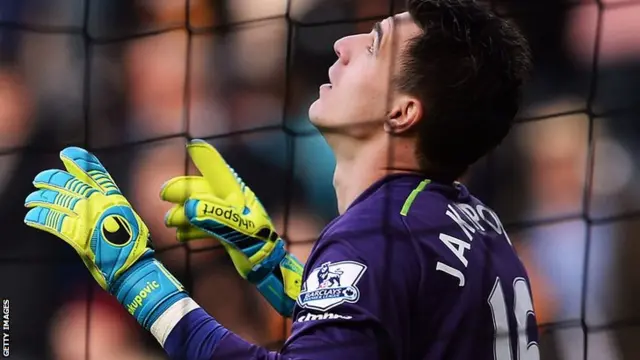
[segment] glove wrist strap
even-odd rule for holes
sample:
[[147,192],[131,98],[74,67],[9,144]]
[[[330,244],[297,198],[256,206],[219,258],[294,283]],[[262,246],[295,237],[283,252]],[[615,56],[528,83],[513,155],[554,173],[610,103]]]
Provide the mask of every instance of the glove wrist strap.
[[165,268],[162,264],[153,258],[153,253],[146,255],[130,268],[113,284],[108,289],[137,321],[141,325],[148,330],[163,312],[180,299],[187,297],[183,287]]
[[303,268],[302,264],[292,255],[287,252],[284,248],[284,241],[279,239],[271,254],[258,266],[256,266],[247,278],[250,282],[254,283],[259,291],[277,312],[286,317],[291,317],[298,296],[300,291]]

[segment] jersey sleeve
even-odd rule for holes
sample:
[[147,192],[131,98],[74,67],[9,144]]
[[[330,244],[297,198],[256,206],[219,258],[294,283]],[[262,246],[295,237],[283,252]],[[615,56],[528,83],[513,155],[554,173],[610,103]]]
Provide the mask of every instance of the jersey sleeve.
[[325,329],[319,328],[305,334],[297,339],[294,345],[285,352],[280,353],[249,343],[220,325],[202,309],[198,308],[183,317],[172,331],[163,347],[171,359],[180,360],[201,360],[232,359],[275,360],[303,360],[338,359],[348,354],[350,359],[357,360],[378,360],[378,344],[369,342],[371,336],[360,329],[344,326],[340,333],[342,337],[357,341],[345,346],[339,346],[339,340],[332,337],[336,335],[334,329],[329,328]]
[[248,342],[226,329],[200,307],[190,298],[186,298],[163,314],[151,330],[152,334],[157,338],[171,359],[180,360],[252,359],[257,360],[314,360],[340,358],[348,354],[350,359],[369,359],[374,360],[379,359],[378,344],[374,341],[375,337],[371,330],[350,324],[335,323],[325,327],[312,327],[299,336],[285,351],[281,352],[270,351],[262,347]]
[[346,241],[336,239],[323,242],[323,245],[315,249],[314,253],[307,263],[303,285],[297,301],[297,306],[293,316],[292,333],[283,350],[284,355],[307,359],[347,358],[352,359],[383,359],[392,358],[392,348],[388,329],[383,318],[384,308],[392,305],[385,302],[384,282],[379,278],[380,266],[376,259],[363,250]]
[[[275,352],[247,342],[225,328],[198,306],[188,312],[177,310],[157,325],[164,331],[151,330],[172,359],[202,359],[311,360],[330,359],[371,360],[395,358],[394,336],[402,336],[407,326],[392,319],[409,319],[407,295],[400,289],[407,286],[398,285],[407,279],[407,271],[396,266],[396,271],[392,271],[383,261],[385,253],[377,236],[364,236],[362,240],[350,241],[338,239],[324,239],[314,251],[306,265],[303,284],[293,316],[292,332],[280,352]],[[404,258],[406,254],[397,253],[395,258]],[[390,274],[398,276],[393,279]]]

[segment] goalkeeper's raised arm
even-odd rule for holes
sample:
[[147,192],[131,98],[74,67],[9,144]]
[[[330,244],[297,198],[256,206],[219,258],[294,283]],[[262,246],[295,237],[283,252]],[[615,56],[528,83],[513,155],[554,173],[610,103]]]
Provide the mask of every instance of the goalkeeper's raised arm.
[[270,304],[283,316],[290,317],[300,290],[303,267],[299,261],[285,250],[283,241],[276,232],[270,218],[254,193],[225,161],[215,148],[202,140],[193,140],[187,146],[189,155],[202,176],[182,176],[171,179],[161,188],[161,199],[175,204],[165,215],[165,224],[170,227],[175,227],[178,241],[184,241],[213,237],[219,240],[226,250],[239,274],[244,278],[253,283]]
[[175,205],[166,215],[165,224],[176,228],[179,241],[215,236],[224,246],[241,276],[253,283],[280,313],[293,318],[292,333],[279,353],[246,342],[222,326],[189,297],[182,285],[154,258],[148,230],[95,156],[80,148],[66,148],[60,155],[67,170],[47,170],[37,175],[34,184],[38,189],[27,198],[25,224],[56,235],[74,247],[97,282],[120,301],[145,329],[149,329],[173,359],[189,360],[200,359],[479,359],[539,359],[536,319],[527,275],[497,214],[469,193],[465,186],[456,181],[473,163],[497,146],[508,133],[519,106],[520,87],[531,63],[526,39],[507,21],[496,17],[489,9],[472,0],[408,0],[408,11],[377,22],[371,32],[342,38],[334,46],[338,59],[329,71],[330,84],[323,85],[309,111],[310,120],[321,132],[337,158],[334,179],[340,216],[323,229],[304,267],[284,249],[284,244],[256,196],[228,166],[213,147],[202,141],[192,141],[187,148],[201,175],[170,179],[162,188],[161,197]]
[[[205,359],[284,359],[313,358],[322,359],[338,354],[336,348],[330,347],[322,350],[317,336],[308,334],[295,341],[287,352],[272,352],[243,340],[223,327],[204,311],[187,293],[184,288],[154,257],[148,228],[132,208],[108,172],[94,155],[81,148],[68,147],[59,154],[66,170],[48,169],[35,176],[34,185],[37,189],[26,198],[25,206],[29,208],[24,220],[28,226],[53,234],[73,247],[100,286],[114,296],[144,328],[152,333],[172,359],[188,360]],[[267,231],[263,243],[254,242],[264,254],[256,265],[246,273],[248,279],[253,282],[253,271],[260,272],[262,267],[271,266],[255,283],[260,287],[270,276],[275,278],[263,287],[272,291],[272,299],[288,295],[285,286],[286,271],[292,272],[292,281],[296,282],[302,271],[301,265],[284,251],[279,239]],[[208,213],[203,207],[212,203],[191,204],[187,199],[185,210]],[[278,267],[282,267],[285,275],[277,277]],[[286,308],[292,308],[291,299],[285,299]],[[376,349],[375,344],[371,344],[366,349]],[[375,359],[375,354],[371,353],[369,359]]]

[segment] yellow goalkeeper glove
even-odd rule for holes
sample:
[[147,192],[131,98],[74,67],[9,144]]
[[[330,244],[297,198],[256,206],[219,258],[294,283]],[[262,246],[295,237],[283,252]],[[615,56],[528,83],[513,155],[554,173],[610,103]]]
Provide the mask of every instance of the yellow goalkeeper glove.
[[193,140],[187,145],[188,153],[202,176],[182,176],[171,179],[162,186],[161,199],[175,204],[165,215],[165,226],[177,228],[177,237],[179,241],[185,241],[213,237],[219,240],[231,258],[239,274],[254,284],[275,309],[284,316],[291,316],[295,302],[300,291],[303,267],[299,261],[285,250],[283,241],[277,233],[266,211],[253,192],[228,165],[215,148],[201,140]]
[[149,230],[122,194],[110,175],[97,158],[85,150],[77,147],[68,147],[59,154],[67,171],[55,169],[45,170],[37,175],[33,183],[38,190],[30,194],[25,201],[25,206],[30,208],[23,221],[29,226],[53,234],[73,247],[100,286],[115,296],[147,330],[163,312],[176,302],[187,297],[182,285],[153,257],[154,252],[150,245]]

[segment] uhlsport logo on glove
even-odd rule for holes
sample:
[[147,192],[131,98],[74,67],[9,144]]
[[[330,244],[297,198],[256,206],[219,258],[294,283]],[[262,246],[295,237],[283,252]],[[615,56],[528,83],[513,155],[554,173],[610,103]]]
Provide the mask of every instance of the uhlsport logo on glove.
[[102,221],[102,234],[106,241],[114,245],[124,245],[128,243],[132,238],[132,232],[131,227],[129,223],[126,219],[119,215],[109,215]]
[[203,215],[214,215],[221,218],[231,221],[239,227],[249,230],[255,228],[255,224],[252,220],[245,219],[238,213],[232,209],[225,209],[216,206],[212,204],[208,204],[204,203]]

